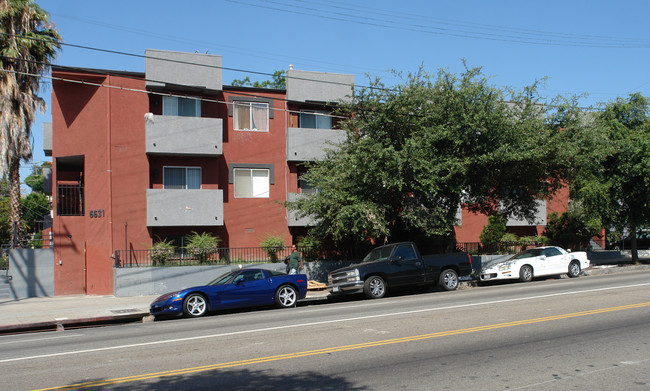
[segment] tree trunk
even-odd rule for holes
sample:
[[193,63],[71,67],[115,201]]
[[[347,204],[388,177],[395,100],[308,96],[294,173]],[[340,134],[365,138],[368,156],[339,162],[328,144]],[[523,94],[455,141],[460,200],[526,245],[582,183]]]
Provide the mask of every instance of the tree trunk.
[[11,160],[9,172],[10,194],[10,216],[12,228],[12,247],[16,247],[17,243],[22,242],[23,232],[21,221],[21,201],[20,178],[20,158],[15,158]]
[[639,263],[638,253],[637,238],[637,226],[633,224],[630,228],[631,242],[631,247],[632,263],[637,264]]

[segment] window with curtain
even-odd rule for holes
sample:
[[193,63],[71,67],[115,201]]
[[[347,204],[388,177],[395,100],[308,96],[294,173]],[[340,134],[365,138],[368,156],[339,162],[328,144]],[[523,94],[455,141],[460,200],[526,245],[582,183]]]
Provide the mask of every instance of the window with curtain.
[[174,116],[201,117],[201,104],[200,100],[189,98],[167,96],[163,96],[163,115]]
[[201,167],[163,167],[163,189],[201,189]]
[[259,131],[269,131],[269,103],[249,102],[242,102],[236,101],[233,103],[234,107],[234,130]]
[[235,198],[268,198],[270,195],[270,188],[269,169],[256,169],[236,168],[234,171],[234,178]]
[[327,113],[323,111],[301,111],[300,116],[300,127],[303,128],[328,129],[332,129],[332,120],[331,116]]

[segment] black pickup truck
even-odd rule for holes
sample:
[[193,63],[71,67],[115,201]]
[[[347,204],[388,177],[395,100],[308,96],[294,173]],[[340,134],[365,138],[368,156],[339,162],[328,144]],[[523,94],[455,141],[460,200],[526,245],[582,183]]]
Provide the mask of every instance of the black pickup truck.
[[369,298],[381,298],[385,296],[387,289],[400,286],[433,285],[439,283],[444,290],[455,290],[459,283],[459,276],[470,275],[472,270],[470,254],[464,253],[456,253],[421,256],[415,244],[411,242],[401,242],[375,248],[359,263],[332,271],[328,276],[328,286],[332,295],[363,293]]

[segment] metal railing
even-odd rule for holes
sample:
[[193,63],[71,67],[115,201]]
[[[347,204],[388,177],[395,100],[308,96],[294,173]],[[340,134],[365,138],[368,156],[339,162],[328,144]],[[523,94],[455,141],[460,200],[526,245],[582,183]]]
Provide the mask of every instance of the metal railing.
[[548,245],[548,243],[540,242],[500,242],[495,244],[487,245],[477,242],[460,242],[456,244],[456,249],[460,251],[467,252],[474,255],[497,254],[514,254],[529,248],[544,246]]
[[84,216],[84,185],[71,185],[59,184],[57,187],[57,215],[62,216]]
[[[239,248],[215,248],[205,252],[197,254],[183,248],[170,249],[116,250],[114,254],[115,267],[124,268],[136,267],[169,266],[208,265],[271,263],[276,262],[283,262],[292,252],[290,247],[271,249],[263,247],[243,247]],[[297,250],[301,253],[302,261],[328,260],[357,259],[351,251],[315,249],[308,247],[298,247]]]

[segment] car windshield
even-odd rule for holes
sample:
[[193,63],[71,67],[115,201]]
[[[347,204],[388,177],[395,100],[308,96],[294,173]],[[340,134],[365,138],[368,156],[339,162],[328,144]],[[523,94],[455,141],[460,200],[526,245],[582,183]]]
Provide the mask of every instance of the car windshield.
[[226,284],[231,283],[233,277],[237,275],[240,271],[239,270],[235,270],[224,274],[218,277],[212,281],[208,284],[206,285],[222,285]]
[[371,252],[366,255],[362,262],[369,262],[385,260],[390,256],[393,246],[386,246],[373,249]]
[[531,249],[523,251],[517,254],[510,259],[522,259],[536,257],[542,255],[542,249],[536,248],[532,249]]

